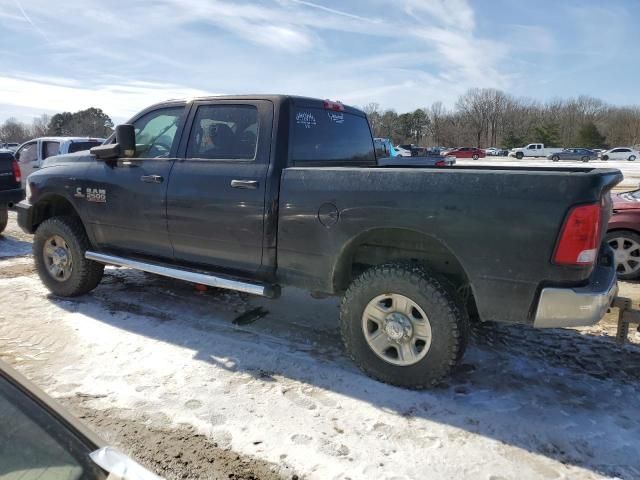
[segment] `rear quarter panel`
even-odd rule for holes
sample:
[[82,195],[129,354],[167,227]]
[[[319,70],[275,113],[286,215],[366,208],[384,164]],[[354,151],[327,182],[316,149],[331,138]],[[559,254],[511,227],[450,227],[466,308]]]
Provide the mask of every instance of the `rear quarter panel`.
[[[551,261],[559,231],[566,214],[572,205],[599,201],[603,187],[603,178],[587,169],[511,169],[450,167],[446,169],[304,168],[287,168],[282,173],[278,235],[278,271],[284,283],[298,284],[310,289],[333,292],[333,276],[344,249],[362,233],[374,228],[399,228],[422,233],[438,240],[458,258],[468,277],[482,319],[528,323],[535,297],[543,285],[578,284],[587,280],[591,269],[554,266]],[[327,227],[319,221],[318,212],[322,205],[334,205],[340,216],[333,226]]]

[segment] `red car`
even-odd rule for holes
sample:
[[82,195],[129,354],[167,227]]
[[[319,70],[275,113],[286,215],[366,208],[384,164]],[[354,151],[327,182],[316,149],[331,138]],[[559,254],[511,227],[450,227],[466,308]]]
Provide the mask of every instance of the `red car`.
[[446,156],[454,156],[457,158],[471,158],[475,160],[486,157],[485,151],[481,149],[472,147],[460,147],[446,152]]
[[613,208],[613,213],[609,221],[606,239],[614,251],[618,277],[624,280],[634,279],[640,277],[640,189],[635,191],[612,194]]

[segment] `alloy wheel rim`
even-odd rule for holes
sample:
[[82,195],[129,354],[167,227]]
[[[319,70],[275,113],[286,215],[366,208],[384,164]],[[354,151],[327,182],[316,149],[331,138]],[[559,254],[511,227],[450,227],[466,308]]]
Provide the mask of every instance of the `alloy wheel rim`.
[[425,357],[429,350],[432,339],[431,325],[425,312],[416,302],[403,295],[392,293],[388,293],[376,297],[369,302],[363,311],[362,320],[362,329],[367,344],[378,357],[391,364],[401,366],[408,366],[417,363]]
[[51,277],[58,281],[63,282],[69,279],[73,270],[73,263],[70,249],[66,241],[60,235],[54,235],[45,241],[43,248],[43,256],[47,270]]

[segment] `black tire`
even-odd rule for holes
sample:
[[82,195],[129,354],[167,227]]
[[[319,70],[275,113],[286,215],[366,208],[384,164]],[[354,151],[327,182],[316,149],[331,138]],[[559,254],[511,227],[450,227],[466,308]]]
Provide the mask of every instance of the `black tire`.
[[636,160],[636,156],[635,155],[631,155],[628,159],[628,161],[634,161]]
[[557,162],[559,161],[559,156],[557,155],[553,155],[552,157],[552,161]]
[[589,162],[589,158],[588,156],[584,156],[581,158],[582,162],[586,162],[585,163]]
[[479,155],[477,154],[473,154],[472,158],[475,160],[478,160],[479,159]]
[[524,155],[522,152],[517,152],[515,155],[518,160],[519,160],[523,159]]
[[[622,239],[626,239],[639,245],[640,245],[640,235],[635,232],[628,230],[615,230],[607,233],[605,237],[605,242],[615,250],[615,246],[610,244],[617,238]],[[629,273],[623,273],[618,270],[618,265],[616,264],[617,277],[622,280],[632,280],[640,278],[640,269]],[[640,257],[633,256],[634,260],[636,257],[640,263]],[[638,266],[637,263],[634,267]]]
[[6,205],[0,205],[0,233],[1,233],[5,230],[8,223],[8,206]]
[[[55,217],[44,221],[37,229],[34,235],[33,252],[37,271],[41,280],[53,294],[63,297],[72,297],[85,294],[92,290],[98,285],[102,278],[104,270],[104,265],[85,258],[85,253],[90,247],[88,239],[81,221],[76,217]],[[73,266],[69,278],[63,281],[57,279],[50,273],[45,261],[44,248],[45,244],[52,236],[60,236],[68,245]]]
[[[341,305],[340,319],[342,336],[347,351],[353,360],[365,373],[383,382],[411,389],[424,389],[438,384],[462,358],[468,338],[468,320],[467,311],[446,281],[438,279],[421,266],[398,263],[391,263],[370,268],[353,281],[344,295]],[[394,365],[379,357],[368,344],[363,331],[363,313],[369,302],[380,295],[390,294],[389,292],[405,296],[420,306],[427,316],[431,329],[431,343],[425,355],[416,363],[405,366]]]
[[600,158],[604,161],[608,161],[609,160],[609,156],[608,155],[604,155]]

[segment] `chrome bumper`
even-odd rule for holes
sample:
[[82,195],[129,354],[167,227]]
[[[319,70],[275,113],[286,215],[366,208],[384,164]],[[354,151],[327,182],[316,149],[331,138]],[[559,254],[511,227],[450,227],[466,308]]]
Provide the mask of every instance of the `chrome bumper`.
[[570,327],[587,326],[594,325],[605,315],[617,294],[618,290],[615,267],[598,265],[592,274],[590,284],[584,287],[574,288],[560,288],[552,287],[543,289],[541,293],[533,324],[537,328]]

